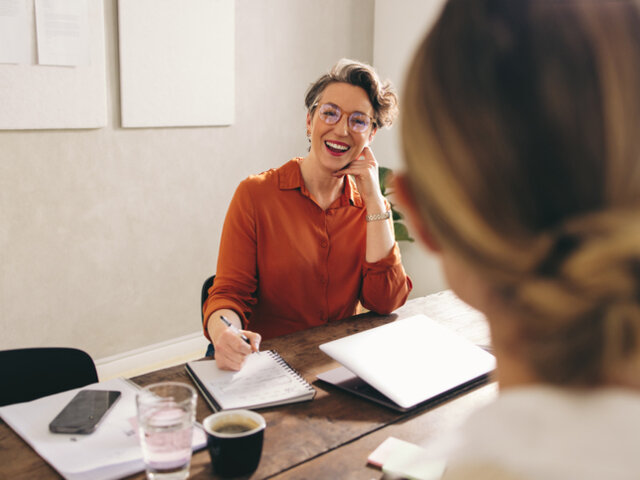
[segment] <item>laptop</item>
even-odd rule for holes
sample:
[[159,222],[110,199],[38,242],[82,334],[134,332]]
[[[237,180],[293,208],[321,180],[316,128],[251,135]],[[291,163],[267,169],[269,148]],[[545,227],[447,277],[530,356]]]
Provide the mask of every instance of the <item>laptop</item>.
[[341,367],[318,374],[318,379],[342,389],[369,399],[398,411],[408,411],[432,402],[436,402],[484,383],[495,368],[495,357],[449,328],[423,315],[417,315],[319,345],[322,351],[340,363]]

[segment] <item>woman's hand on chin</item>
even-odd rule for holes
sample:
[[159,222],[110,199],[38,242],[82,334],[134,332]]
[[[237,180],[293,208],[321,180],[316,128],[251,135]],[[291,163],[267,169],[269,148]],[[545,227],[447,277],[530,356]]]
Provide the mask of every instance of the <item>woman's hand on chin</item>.
[[333,173],[334,177],[340,177],[348,174],[354,176],[358,190],[366,206],[369,202],[379,202],[383,195],[380,190],[378,170],[378,164],[372,151],[367,145],[363,150],[353,161],[344,168]]

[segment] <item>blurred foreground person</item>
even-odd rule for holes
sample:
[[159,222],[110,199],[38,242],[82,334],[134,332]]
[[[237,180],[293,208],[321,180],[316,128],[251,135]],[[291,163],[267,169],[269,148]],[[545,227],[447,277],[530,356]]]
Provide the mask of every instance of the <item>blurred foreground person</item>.
[[640,103],[640,16],[636,2],[620,0],[450,0],[415,54],[408,76],[401,120],[407,173],[399,181],[403,201],[424,242],[439,255],[447,280],[458,296],[486,314],[492,335],[500,393],[496,401],[474,413],[463,426],[449,452],[446,479],[607,480],[640,478]]

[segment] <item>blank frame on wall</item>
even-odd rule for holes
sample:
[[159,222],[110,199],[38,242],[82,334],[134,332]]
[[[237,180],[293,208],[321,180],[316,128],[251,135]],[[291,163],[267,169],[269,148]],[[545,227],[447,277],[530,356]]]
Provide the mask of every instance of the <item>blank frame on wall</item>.
[[[89,63],[85,65],[65,66],[38,65],[35,48],[36,42],[36,22],[34,16],[34,1],[18,0],[24,3],[28,20],[29,54],[30,62],[22,64],[0,64],[0,130],[31,129],[79,129],[104,127],[107,123],[107,99],[104,26],[104,11],[103,0],[86,0],[87,25],[89,48]],[[11,10],[11,5],[6,5],[6,9]]]
[[234,120],[235,100],[235,45],[235,0],[118,0],[122,127],[212,126],[232,124]]

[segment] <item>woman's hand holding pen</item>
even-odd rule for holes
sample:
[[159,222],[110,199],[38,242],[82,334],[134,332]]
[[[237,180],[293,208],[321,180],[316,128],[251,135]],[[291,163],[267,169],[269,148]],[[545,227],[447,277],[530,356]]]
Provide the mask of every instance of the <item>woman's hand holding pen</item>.
[[209,321],[208,327],[215,349],[215,357],[217,366],[222,369],[227,370],[240,370],[247,356],[254,352],[259,351],[259,345],[262,337],[257,333],[246,330],[241,330],[235,325],[241,323],[235,312],[225,311],[222,316],[219,310],[213,314]]

